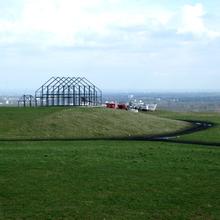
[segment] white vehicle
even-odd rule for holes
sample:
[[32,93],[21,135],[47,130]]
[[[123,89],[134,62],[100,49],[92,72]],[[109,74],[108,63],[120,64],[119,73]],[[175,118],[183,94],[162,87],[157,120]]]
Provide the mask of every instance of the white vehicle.
[[157,104],[145,104],[142,100],[136,101],[138,100],[131,100],[128,105],[129,107],[129,109],[137,109],[143,111],[155,111],[157,107]]
[[146,104],[140,107],[140,109],[144,111],[155,111],[157,107],[157,104]]

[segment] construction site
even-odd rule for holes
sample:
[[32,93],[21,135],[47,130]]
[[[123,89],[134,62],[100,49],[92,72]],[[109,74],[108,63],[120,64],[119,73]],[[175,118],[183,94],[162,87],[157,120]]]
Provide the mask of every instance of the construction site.
[[84,77],[52,77],[40,87],[36,90],[34,95],[23,95],[18,101],[18,106],[27,107],[42,107],[47,106],[45,107],[54,106],[97,106],[101,105],[102,101],[102,91],[96,86]]
[[157,107],[157,104],[147,104],[140,100],[138,102],[136,99],[132,100],[128,100],[128,102],[105,101],[103,105],[103,98],[102,91],[94,84],[84,77],[52,77],[47,81],[35,91],[34,95],[30,94],[25,94],[21,96],[18,100],[18,107],[41,107],[64,106],[70,106],[75,107],[77,106],[104,107],[112,109],[129,110],[134,112],[143,111],[155,111]]

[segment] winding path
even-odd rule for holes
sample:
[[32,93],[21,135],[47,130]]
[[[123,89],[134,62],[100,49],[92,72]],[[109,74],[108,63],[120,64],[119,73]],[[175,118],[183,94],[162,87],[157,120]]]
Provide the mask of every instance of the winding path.
[[195,145],[214,146],[220,147],[220,142],[216,143],[217,142],[210,142],[181,140],[180,137],[183,135],[190,134],[204,130],[207,130],[217,125],[211,122],[201,121],[193,121],[185,120],[183,121],[188,122],[192,124],[192,127],[189,128],[178,132],[175,132],[164,135],[143,136],[120,137],[116,137],[96,138],[47,138],[43,138],[23,139],[0,139],[0,142],[8,142],[12,141],[16,142],[29,141],[83,141],[104,140],[110,140],[129,141],[155,141],[162,142],[179,143]]
[[197,141],[185,140],[180,140],[179,138],[183,135],[190,134],[204,130],[206,130],[216,126],[215,124],[211,122],[201,121],[184,121],[188,122],[192,124],[192,127],[190,128],[179,132],[171,133],[167,135],[158,136],[154,136],[149,138],[146,138],[146,140],[153,141],[157,141],[170,142],[177,143],[192,144],[210,146],[220,146],[220,143],[210,142]]

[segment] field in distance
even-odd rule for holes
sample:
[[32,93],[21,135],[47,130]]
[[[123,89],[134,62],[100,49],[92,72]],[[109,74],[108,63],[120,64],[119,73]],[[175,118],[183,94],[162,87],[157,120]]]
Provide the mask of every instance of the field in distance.
[[109,138],[120,137],[143,136],[149,136],[168,133],[182,130],[191,127],[189,123],[171,119],[163,118],[156,116],[147,114],[137,113],[119,110],[114,110],[102,108],[65,108],[55,107],[53,108],[0,108],[0,139],[59,139],[72,139],[95,138]]

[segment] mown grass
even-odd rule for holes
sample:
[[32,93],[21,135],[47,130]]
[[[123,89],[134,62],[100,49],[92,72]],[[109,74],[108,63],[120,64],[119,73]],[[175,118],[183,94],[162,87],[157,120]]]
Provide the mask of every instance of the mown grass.
[[216,148],[207,148],[190,145],[153,142],[123,141],[58,141],[56,142],[0,142],[0,219],[119,219],[219,219],[220,213],[220,175],[220,151]]
[[184,122],[177,121],[146,114],[128,112],[128,111],[104,109],[105,108],[58,108],[0,108],[0,139],[62,139],[87,138],[120,137],[140,136],[144,136],[167,133],[184,129],[190,126],[190,125]]
[[[197,145],[191,145],[172,143],[133,141],[103,141],[98,141],[6,141],[0,142],[0,219],[114,219],[219,219],[220,213],[220,159],[220,152],[218,147],[204,147]],[[218,124],[215,128],[182,137],[186,139],[210,141],[218,139],[220,121],[216,113],[179,113],[159,112],[143,114],[137,114],[120,111],[115,111],[99,109],[40,108],[36,109],[0,108],[0,139],[7,138],[11,139],[18,138],[37,138],[101,137],[107,134],[113,136],[117,134],[123,136],[131,134],[135,135],[144,133],[144,135],[159,132],[169,132],[187,127],[187,124],[165,118],[177,119],[210,121]],[[140,133],[134,133],[140,129],[139,125],[146,126]]]
[[214,127],[210,128],[207,130],[202,131],[190,134],[184,135],[179,138],[179,140],[196,141],[211,143],[211,142],[220,144],[220,113],[210,112],[203,112],[199,113],[191,112],[174,112],[162,111],[158,111],[153,113],[147,113],[149,114],[160,117],[173,119],[180,120],[192,120],[205,121],[214,123]]

